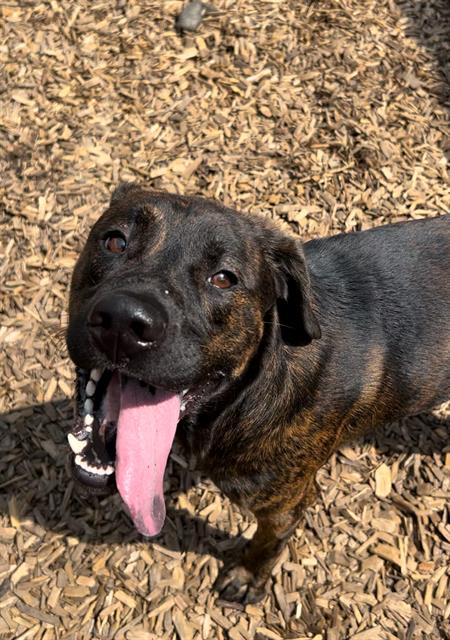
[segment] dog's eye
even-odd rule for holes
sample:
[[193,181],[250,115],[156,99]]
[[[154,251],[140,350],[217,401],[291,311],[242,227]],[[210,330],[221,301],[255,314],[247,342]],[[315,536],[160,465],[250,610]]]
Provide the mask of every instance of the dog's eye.
[[223,289],[227,289],[237,284],[237,278],[235,274],[229,271],[224,270],[217,273],[213,275],[208,278],[208,282],[217,288]]
[[114,231],[106,235],[103,241],[105,248],[112,253],[116,254],[120,254],[124,252],[127,246],[127,242],[126,239],[122,233],[118,231]]

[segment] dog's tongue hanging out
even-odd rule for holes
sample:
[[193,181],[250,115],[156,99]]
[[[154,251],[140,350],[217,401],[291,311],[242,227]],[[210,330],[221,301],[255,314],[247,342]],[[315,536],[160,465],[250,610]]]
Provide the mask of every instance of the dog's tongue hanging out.
[[163,478],[168,456],[172,445],[179,417],[181,404],[179,396],[157,389],[153,395],[133,379],[128,379],[121,387],[120,410],[117,427],[116,454],[116,483],[120,494],[127,506],[136,528],[142,535],[153,536],[159,533],[165,521],[165,505],[163,491]]

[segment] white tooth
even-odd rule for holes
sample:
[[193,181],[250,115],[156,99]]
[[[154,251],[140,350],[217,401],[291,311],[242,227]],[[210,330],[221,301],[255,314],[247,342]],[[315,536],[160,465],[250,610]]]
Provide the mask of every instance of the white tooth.
[[103,476],[110,475],[114,473],[114,468],[112,465],[108,465],[96,466],[89,464],[85,457],[76,454],[75,459],[75,463],[80,467],[91,474]]
[[84,418],[84,424],[87,426],[91,426],[94,420],[94,419],[92,414],[86,414]]
[[184,402],[182,402],[180,407],[181,411],[184,411],[186,407],[186,403]]
[[114,472],[114,468],[110,465],[106,465],[98,466],[88,465],[89,469],[88,469],[90,473],[102,476],[109,475],[113,473]]
[[114,471],[114,467],[110,465],[102,465],[102,467],[98,468],[97,473],[98,473],[105,476],[107,475],[111,475]]
[[87,441],[81,441],[76,438],[73,434],[69,433],[67,437],[68,438],[68,442],[71,449],[75,454],[79,454],[84,450],[87,445]]
[[84,469],[84,470],[89,471],[89,469],[90,465],[83,459],[81,459],[79,463],[79,466]]
[[87,396],[91,396],[95,393],[96,385],[94,381],[90,379],[86,386],[86,392]]
[[89,472],[94,474],[98,474],[98,468],[92,465],[88,464],[87,463],[87,468]]
[[99,382],[98,381],[101,377],[102,373],[101,369],[93,369],[90,374],[90,378],[95,382]]
[[182,395],[183,398],[189,391],[189,389],[184,389],[186,390],[183,390],[181,395]]
[[[80,457],[82,456],[77,456],[77,457],[75,460],[78,465],[83,469],[86,471],[90,472],[91,471],[91,467],[85,458]],[[77,459],[78,457],[78,461]]]
[[93,411],[93,400],[91,399],[87,399],[84,404],[84,409],[87,414],[91,414]]
[[90,434],[91,432],[92,434],[92,426],[88,426],[90,425],[86,426],[86,427],[85,431]]

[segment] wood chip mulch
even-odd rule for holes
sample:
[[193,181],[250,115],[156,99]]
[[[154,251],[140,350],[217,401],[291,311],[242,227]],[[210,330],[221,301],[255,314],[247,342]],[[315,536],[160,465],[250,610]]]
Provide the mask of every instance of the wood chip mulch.
[[179,450],[174,451],[167,478],[168,520],[157,543],[145,543],[133,530],[116,495],[100,502],[82,500],[74,489],[67,466],[64,431],[70,426],[73,372],[62,341],[69,277],[81,242],[119,180],[132,179],[172,191],[204,194],[240,208],[282,218],[306,238],[406,219],[439,215],[450,208],[450,190],[446,159],[449,155],[450,8],[445,0],[214,0],[218,11],[206,17],[195,34],[179,35],[173,25],[183,6],[179,0],[77,0],[73,2],[6,0],[0,7],[0,215],[0,351],[0,639],[206,640],[217,639],[412,640],[450,638],[449,558],[450,544],[449,496],[450,482],[449,407],[384,428],[374,439],[341,450],[319,474],[320,496],[275,569],[267,598],[261,605],[241,606],[221,602],[211,588],[225,554],[241,535],[251,537],[256,526],[192,469]]

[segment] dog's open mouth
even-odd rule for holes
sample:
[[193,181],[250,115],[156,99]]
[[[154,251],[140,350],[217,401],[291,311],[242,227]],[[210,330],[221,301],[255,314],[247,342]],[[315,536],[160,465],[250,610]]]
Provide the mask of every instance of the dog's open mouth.
[[182,394],[177,394],[153,387],[119,373],[106,370],[92,369],[91,371],[77,370],[77,413],[74,427],[68,435],[69,444],[74,454],[74,474],[78,480],[94,489],[100,490],[114,483],[114,473],[117,488],[128,509],[138,531],[150,537],[158,534],[164,524],[165,508],[163,489],[164,472],[182,409]]

